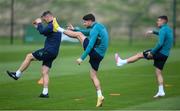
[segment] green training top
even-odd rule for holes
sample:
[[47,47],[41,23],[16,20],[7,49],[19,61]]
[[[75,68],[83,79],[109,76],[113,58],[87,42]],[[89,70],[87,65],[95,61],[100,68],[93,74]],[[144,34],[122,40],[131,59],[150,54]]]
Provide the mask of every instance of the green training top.
[[158,41],[156,45],[156,46],[150,51],[154,54],[159,52],[164,55],[169,56],[170,50],[172,48],[173,42],[173,32],[171,28],[166,24],[165,24],[161,26],[159,31],[153,31],[154,34],[159,35],[159,37]]
[[104,57],[106,51],[108,47],[109,38],[108,37],[108,32],[106,28],[103,24],[95,22],[94,22],[91,27],[89,27],[86,29],[80,29],[76,30],[78,29],[74,30],[77,31],[82,32],[85,36],[89,36],[89,43],[86,49],[81,56],[81,59],[84,60],[91,51],[94,47],[94,49],[100,56]]

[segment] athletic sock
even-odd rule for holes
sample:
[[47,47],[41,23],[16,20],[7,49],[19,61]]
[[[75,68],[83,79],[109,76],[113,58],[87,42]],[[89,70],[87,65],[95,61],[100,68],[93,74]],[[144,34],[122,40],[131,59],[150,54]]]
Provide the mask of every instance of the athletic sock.
[[43,88],[42,94],[46,95],[47,93],[48,95],[48,88]]
[[126,59],[124,60],[121,59],[119,62],[119,64],[123,65],[127,64],[127,60]]
[[57,31],[58,29],[58,31],[63,33],[63,32],[66,30],[60,27],[58,27]]
[[100,89],[98,90],[97,91],[97,96],[100,97],[102,96],[102,93]]
[[19,70],[17,70],[16,73],[16,77],[20,78],[18,77],[20,77],[22,72]]
[[159,85],[159,91],[157,92],[161,93],[164,93],[164,89],[163,85]]

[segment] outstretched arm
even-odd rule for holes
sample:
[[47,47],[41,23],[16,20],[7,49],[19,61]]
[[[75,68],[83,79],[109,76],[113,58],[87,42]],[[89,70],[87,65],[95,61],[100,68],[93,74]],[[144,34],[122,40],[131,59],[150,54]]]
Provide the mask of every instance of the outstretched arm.
[[68,28],[66,29],[71,30],[77,32],[81,32],[82,33],[86,36],[89,36],[91,28],[90,30],[90,28],[86,29],[81,29],[77,27],[75,29],[74,26],[72,24],[68,24]]
[[66,30],[60,27],[57,28],[58,31],[63,33],[69,36],[70,37],[75,38],[79,40],[82,45],[83,43],[83,42],[86,37],[84,36],[85,35],[80,32],[76,32],[71,30]]
[[90,30],[92,29],[76,29],[76,27],[73,31],[77,32],[81,32],[82,33],[86,36],[89,36],[90,34]]
[[159,35],[159,31],[155,30],[153,30],[153,34],[158,35]]
[[155,30],[149,30],[145,33],[146,37],[150,34],[152,34],[159,35],[159,31]]

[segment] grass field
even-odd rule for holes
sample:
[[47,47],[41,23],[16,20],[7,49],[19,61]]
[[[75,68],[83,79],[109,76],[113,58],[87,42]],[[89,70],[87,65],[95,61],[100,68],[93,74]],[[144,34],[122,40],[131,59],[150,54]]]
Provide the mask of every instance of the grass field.
[[[168,60],[164,70],[165,87],[166,93],[166,97],[159,99],[153,99],[152,97],[156,92],[157,88],[155,76],[154,71],[154,67],[152,67],[152,61],[141,60],[133,64],[130,64],[120,68],[115,66],[114,57],[114,52],[119,52],[122,57],[128,57],[140,51],[153,47],[155,41],[152,42],[150,38],[149,40],[138,41],[131,47],[127,45],[127,41],[116,40],[112,40],[109,47],[107,54],[101,66],[98,74],[101,81],[102,86],[105,99],[104,104],[102,108],[95,108],[96,100],[96,93],[94,88],[89,77],[89,65],[87,59],[80,67],[74,62],[80,55],[83,49],[77,44],[67,44],[65,43],[61,45],[60,53],[54,63],[50,73],[50,84],[49,89],[50,99],[42,99],[38,97],[42,89],[40,85],[37,84],[37,80],[40,78],[40,74],[41,62],[32,62],[31,66],[28,69],[21,78],[17,82],[8,77],[5,71],[8,70],[16,70],[21,63],[27,53],[35,50],[42,47],[42,44],[23,44],[18,42],[14,45],[9,45],[1,39],[0,42],[0,109],[3,110],[7,109],[9,110],[14,109],[19,110],[23,109],[27,110],[34,109],[32,110],[44,109],[48,110],[59,109],[77,109],[75,110],[83,109],[98,110],[96,109],[108,110],[145,109],[152,110],[157,109],[161,110],[168,109],[180,109],[180,57],[180,47],[179,43],[175,48],[172,49],[171,55]],[[111,96],[112,93],[121,94],[116,96]]]

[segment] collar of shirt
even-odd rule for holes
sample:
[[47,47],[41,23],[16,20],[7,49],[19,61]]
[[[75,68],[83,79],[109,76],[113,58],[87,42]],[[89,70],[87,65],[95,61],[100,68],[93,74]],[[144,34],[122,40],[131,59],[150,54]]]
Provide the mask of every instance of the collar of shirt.
[[92,26],[87,27],[90,28],[94,27],[97,22],[94,22],[90,25]]
[[159,27],[161,28],[167,26],[167,23],[165,23],[161,26]]

